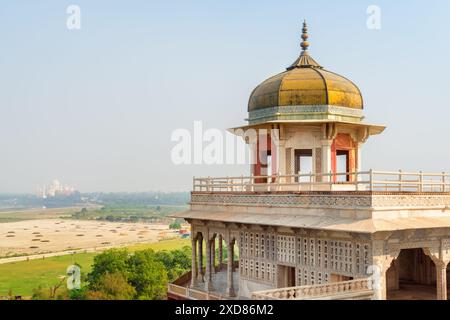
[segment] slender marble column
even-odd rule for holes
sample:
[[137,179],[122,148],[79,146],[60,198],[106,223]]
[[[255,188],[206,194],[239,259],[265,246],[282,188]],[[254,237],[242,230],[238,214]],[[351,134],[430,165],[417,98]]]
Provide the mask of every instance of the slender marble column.
[[234,273],[235,269],[234,257],[235,249],[235,241],[233,241],[233,245],[231,247],[232,263],[232,270]]
[[390,266],[392,262],[399,254],[391,256],[385,256],[385,255],[373,258],[374,265],[373,266],[373,270],[371,270],[372,275],[374,282],[373,284],[374,288],[374,300],[386,300],[387,296],[387,290],[386,273]]
[[[332,169],[331,162],[331,156],[332,158],[331,151],[331,146],[333,141],[331,140],[322,140],[322,173],[330,173]],[[327,176],[323,176],[323,182],[330,182],[331,177]]]
[[356,170],[357,172],[361,172],[362,170],[362,166],[361,151],[363,143],[359,142],[357,145],[356,156]]
[[446,264],[442,262],[438,263],[434,263],[436,264],[436,276],[437,284],[436,282],[437,292],[437,300],[447,300],[447,285],[446,272],[447,264]]
[[199,281],[203,281],[203,237],[200,235],[198,239],[198,279]]
[[206,239],[206,263],[205,285],[205,291],[208,292],[212,290],[212,282],[211,269],[212,261],[211,256],[212,240]]
[[192,258],[191,265],[192,263],[191,272],[191,287],[195,287],[197,278],[197,259],[196,255],[197,247],[197,239],[193,237],[192,236],[191,242],[192,240]]
[[227,257],[228,261],[227,266],[227,287],[226,292],[227,296],[231,297],[235,296],[233,280],[233,249],[234,241],[229,241],[227,245]]
[[215,236],[211,242],[211,268],[213,273],[215,273],[217,272],[216,265],[216,260],[215,247],[216,249],[215,242],[216,242],[215,239],[216,239]]
[[219,235],[219,240],[218,247],[219,245],[219,250],[218,265],[220,271],[222,267],[223,257],[223,242],[222,235]]

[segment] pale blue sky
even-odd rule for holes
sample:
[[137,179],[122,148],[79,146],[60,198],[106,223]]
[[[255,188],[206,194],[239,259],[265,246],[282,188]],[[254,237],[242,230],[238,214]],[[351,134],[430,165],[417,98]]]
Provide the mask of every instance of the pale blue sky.
[[[176,128],[192,128],[194,120],[204,120],[207,127],[226,128],[244,124],[248,98],[252,89],[267,77],[282,71],[298,57],[301,22],[306,17],[310,28],[311,55],[326,68],[352,79],[364,93],[367,122],[386,124],[388,128],[383,135],[371,138],[364,148],[363,167],[386,170],[404,170],[450,171],[450,145],[448,138],[450,111],[450,64],[449,23],[450,5],[449,1],[234,1],[103,1],[81,0],[64,1],[2,0],[0,7],[0,192],[34,192],[36,187],[57,178],[84,191],[190,190],[192,176],[246,173],[248,167],[214,166],[175,166],[170,163],[171,133]],[[82,30],[70,32],[66,27],[66,7],[71,4],[79,5],[82,13]],[[373,31],[366,28],[366,8],[373,3],[382,9],[381,31]]]

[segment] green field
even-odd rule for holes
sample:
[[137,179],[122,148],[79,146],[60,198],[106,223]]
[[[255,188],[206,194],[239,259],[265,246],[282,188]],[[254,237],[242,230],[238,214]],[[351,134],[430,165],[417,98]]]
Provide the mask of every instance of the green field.
[[[64,275],[68,266],[76,263],[80,265],[83,273],[89,273],[94,257],[98,253],[78,253],[78,254],[55,257],[4,264],[0,264],[0,296],[6,296],[9,290],[12,290],[13,295],[31,296],[33,290],[39,286],[48,287],[58,284],[60,275]],[[175,239],[173,240],[165,240],[155,243],[133,245],[126,248],[131,252],[151,248],[156,251],[163,250],[172,250],[181,248],[184,246],[190,246],[190,239]]]
[[86,220],[122,221],[131,222],[159,220],[164,218],[171,213],[187,210],[188,206],[184,205],[139,205],[121,206],[117,205],[113,206],[105,206],[86,204],[85,206],[60,208],[32,209],[0,210],[0,223],[15,222],[27,220],[47,219],[68,218]]
[[[69,207],[65,208],[60,208],[38,209],[9,210],[0,210],[0,223],[14,222],[28,220],[52,219],[61,218],[65,218],[69,217],[82,209],[81,207]],[[86,206],[90,210],[97,210],[100,206]]]

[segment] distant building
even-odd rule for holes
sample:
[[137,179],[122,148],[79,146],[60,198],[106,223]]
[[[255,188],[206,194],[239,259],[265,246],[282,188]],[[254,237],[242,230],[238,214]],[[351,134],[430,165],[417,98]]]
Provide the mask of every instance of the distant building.
[[44,186],[38,190],[38,196],[44,199],[45,199],[58,196],[71,196],[75,194],[76,192],[75,188],[71,186],[64,186],[56,179],[54,179],[50,185],[46,186]]

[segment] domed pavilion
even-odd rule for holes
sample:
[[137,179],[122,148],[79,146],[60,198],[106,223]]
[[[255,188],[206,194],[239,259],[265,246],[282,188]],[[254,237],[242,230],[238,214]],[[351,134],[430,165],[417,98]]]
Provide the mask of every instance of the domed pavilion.
[[368,124],[363,121],[364,99],[357,85],[347,78],[326,69],[309,55],[308,27],[303,23],[301,53],[297,60],[284,71],[264,81],[255,88],[248,99],[248,124],[230,130],[244,139],[253,152],[250,171],[246,177],[194,178],[189,210],[171,216],[184,219],[191,225],[192,255],[192,270],[168,286],[168,299],[279,299],[302,300],[327,299],[434,299],[447,300],[447,270],[450,260],[450,175],[445,173],[362,170],[361,148],[370,136],[380,134],[385,126]]
[[[309,55],[308,29],[305,21],[302,31],[301,53],[294,63],[283,72],[264,81],[254,89],[250,96],[248,106],[248,125],[237,129],[248,131],[251,127],[261,133],[262,128],[268,130],[267,143],[260,143],[261,135],[251,141],[252,147],[258,155],[252,170],[254,176],[267,175],[288,175],[302,173],[321,173],[354,172],[361,169],[361,146],[369,136],[381,133],[386,127],[378,125],[363,124],[363,98],[360,90],[352,81],[338,74],[325,69]],[[334,180],[353,180],[355,176],[333,176]],[[271,140],[276,133],[276,144]]]

